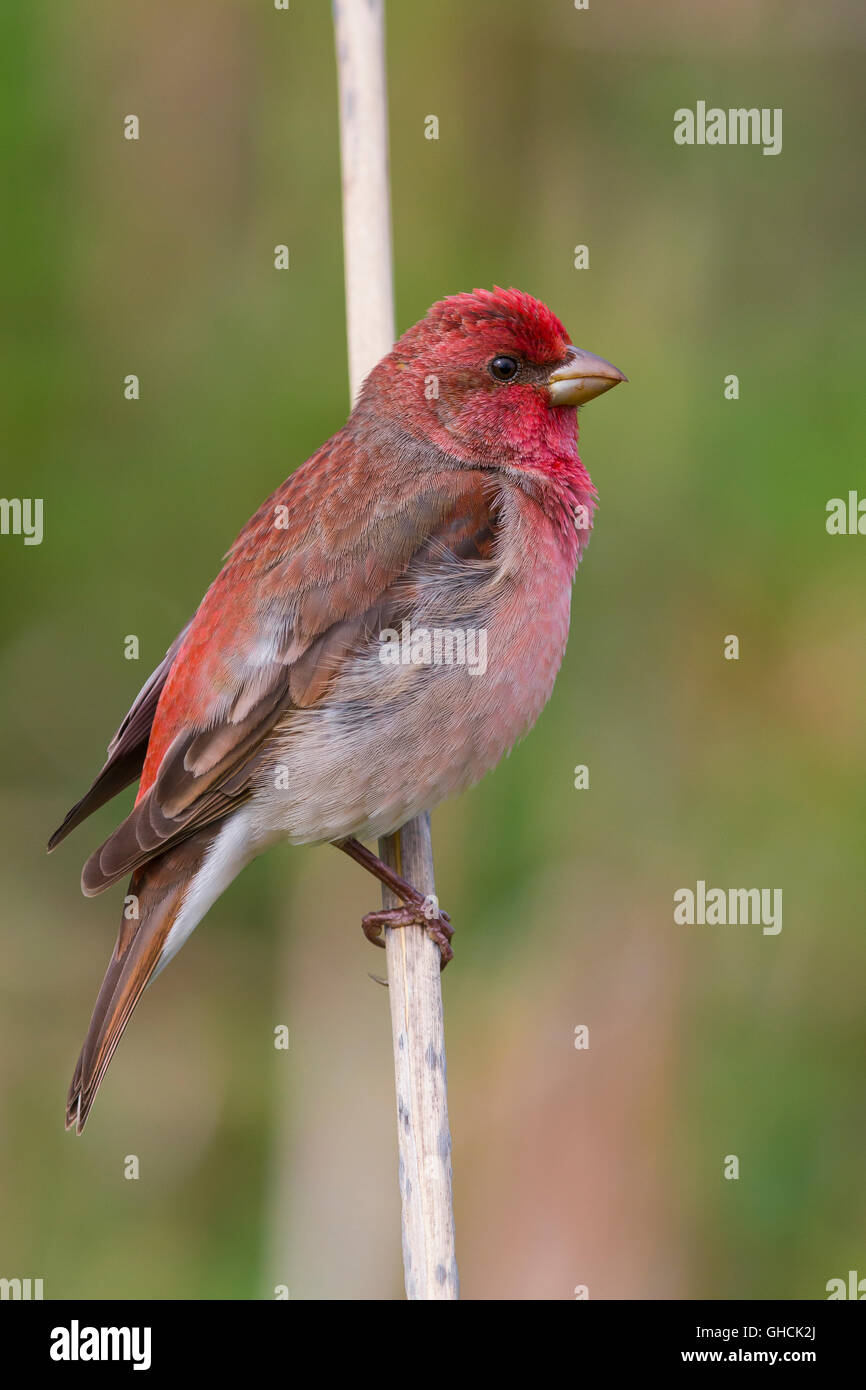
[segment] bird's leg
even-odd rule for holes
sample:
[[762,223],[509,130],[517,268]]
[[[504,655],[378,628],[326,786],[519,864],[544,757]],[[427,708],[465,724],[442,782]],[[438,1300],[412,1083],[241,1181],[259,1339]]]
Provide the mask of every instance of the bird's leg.
[[438,905],[434,897],[425,897],[354,837],[332,842],[368,871],[393,893],[403,901],[404,906],[391,909],[384,909],[366,914],[362,920],[362,928],[367,939],[376,945],[384,948],[385,943],[381,935],[383,927],[398,928],[414,925],[421,925],[440,949],[441,969],[453,958],[450,942],[453,932],[448,915]]

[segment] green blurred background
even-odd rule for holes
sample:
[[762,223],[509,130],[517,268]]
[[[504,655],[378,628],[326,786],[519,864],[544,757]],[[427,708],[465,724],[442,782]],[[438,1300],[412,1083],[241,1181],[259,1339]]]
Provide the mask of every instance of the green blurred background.
[[[459,1259],[464,1297],[568,1299],[584,1283],[593,1298],[814,1298],[852,1267],[866,1275],[863,1067],[866,538],[826,535],[825,503],[863,484],[862,344],[864,147],[863,12],[853,4],[774,0],[594,4],[581,13],[567,0],[390,1],[388,46],[396,290],[401,331],[447,292],[512,283],[550,302],[579,344],[620,364],[631,383],[582,414],[581,451],[601,494],[596,530],[575,587],[571,644],[553,699],[533,734],[479,788],[433,815],[439,892],[457,927],[457,960],[444,976]],[[119,920],[121,890],[88,902],[78,892],[79,865],[129,805],[129,792],[46,859],[43,842],[90,780],[130,699],[196,605],[239,526],[278,482],[344,421],[347,401],[335,78],[330,10],[322,0],[293,0],[288,14],[261,0],[161,0],[146,6],[7,0],[1,11],[3,495],[45,498],[43,545],[2,536],[2,1007],[0,1011],[0,1276],[43,1277],[46,1297],[259,1298],[287,1283],[294,1299],[402,1296],[388,999],[366,974],[382,967],[357,926],[379,891],[331,848],[274,851],[244,873],[138,1009],[81,1140],[63,1132],[64,1095]],[[702,878],[714,885],[783,888],[784,930],[674,926],[673,892]],[[784,108],[784,149],[675,147],[673,110],[696,103]],[[291,270],[273,270],[273,246],[290,245]],[[725,634],[740,636],[740,662],[722,659]],[[142,121],[138,144],[121,138],[128,112]],[[123,400],[126,374],[140,375],[141,401]],[[575,244],[589,244],[590,270],[572,268]],[[290,1051],[273,1050],[276,1024],[291,1028]],[[590,766],[590,790],[573,789],[575,764]],[[141,661],[124,660],[125,635],[140,637]],[[723,399],[726,374],[740,376],[740,400]],[[740,1180],[723,1179],[726,1154],[739,1155]],[[590,1026],[590,1050],[574,1050],[577,1024]],[[424,139],[425,115],[439,116],[440,140]],[[140,1180],[123,1178],[129,1154],[140,1158]]]

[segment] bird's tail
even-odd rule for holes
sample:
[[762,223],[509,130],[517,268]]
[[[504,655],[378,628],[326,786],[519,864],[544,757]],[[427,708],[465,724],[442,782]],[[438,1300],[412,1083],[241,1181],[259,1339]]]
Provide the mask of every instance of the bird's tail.
[[[85,1040],[74,1073],[67,1101],[66,1126],[81,1133],[99,1087],[134,1008],[150,980],[174,954],[222,890],[226,883],[203,884],[201,880],[216,877],[206,871],[207,852],[219,836],[219,826],[203,830],[134,872],[125,901],[117,942],[99,992]],[[217,891],[201,891],[211,886]]]

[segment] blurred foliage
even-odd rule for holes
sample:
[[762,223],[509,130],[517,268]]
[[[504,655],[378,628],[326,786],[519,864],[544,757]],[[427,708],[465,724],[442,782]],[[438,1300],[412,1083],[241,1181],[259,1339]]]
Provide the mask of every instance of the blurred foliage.
[[[863,900],[866,539],[826,535],[825,502],[862,484],[863,129],[863,15],[848,3],[616,4],[578,12],[565,0],[391,1],[388,44],[398,326],[405,328],[446,292],[513,283],[549,301],[579,344],[622,365],[631,383],[582,415],[582,454],[601,493],[596,531],[576,584],[570,649],[553,699],[534,733],[478,789],[434,815],[440,895],[457,927],[457,959],[445,978],[460,1267],[466,1297],[568,1298],[580,1282],[596,1297],[822,1298],[827,1279],[864,1266]],[[147,6],[8,0],[0,12],[0,96],[4,197],[0,233],[3,495],[45,498],[44,544],[0,537],[3,923],[0,1028],[0,1275],[44,1277],[46,1296],[264,1298],[283,1282],[295,1297],[395,1297],[402,1290],[387,1006],[357,924],[377,889],[331,849],[274,851],[243,874],[135,1015],[81,1141],[63,1134],[63,1096],[116,929],[120,891],[90,903],[78,895],[78,866],[129,803],[107,807],[46,862],[43,841],[90,780],[131,697],[194,608],[236,531],[267,493],[343,421],[347,404],[335,85],[329,6],[296,0],[286,14],[239,0],[160,0]],[[672,111],[696,103],[784,108],[784,150],[675,147]],[[702,877],[713,885],[782,887],[784,929],[675,927],[671,894]],[[273,271],[275,243],[291,246],[291,271]],[[724,634],[740,635],[740,662],[722,660]],[[123,116],[140,116],[140,142],[122,140]],[[291,1051],[273,1051],[273,1028],[290,1025]],[[127,373],[141,376],[141,401],[122,399]],[[590,245],[591,269],[572,269],[575,244]],[[589,764],[590,790],[573,790],[575,764]],[[123,660],[128,633],[140,637],[141,662]],[[740,1156],[740,1181],[722,1179],[728,1153]],[[139,1155],[140,1181],[123,1179],[125,1155]],[[589,1052],[572,1047],[578,1023],[590,1025]],[[742,383],[737,403],[722,398],[729,372]],[[423,139],[428,113],[440,117],[440,140]]]

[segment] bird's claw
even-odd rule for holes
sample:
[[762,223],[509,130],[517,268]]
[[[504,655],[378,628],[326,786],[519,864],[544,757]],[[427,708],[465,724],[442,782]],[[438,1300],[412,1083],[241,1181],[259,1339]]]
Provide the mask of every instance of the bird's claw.
[[450,942],[454,932],[448,914],[439,908],[434,898],[422,898],[418,895],[417,901],[394,908],[375,911],[366,914],[362,920],[362,928],[367,939],[376,946],[384,948],[383,929],[387,927],[393,929],[417,925],[423,927],[440,951],[440,969],[444,969],[445,965],[454,957]]

